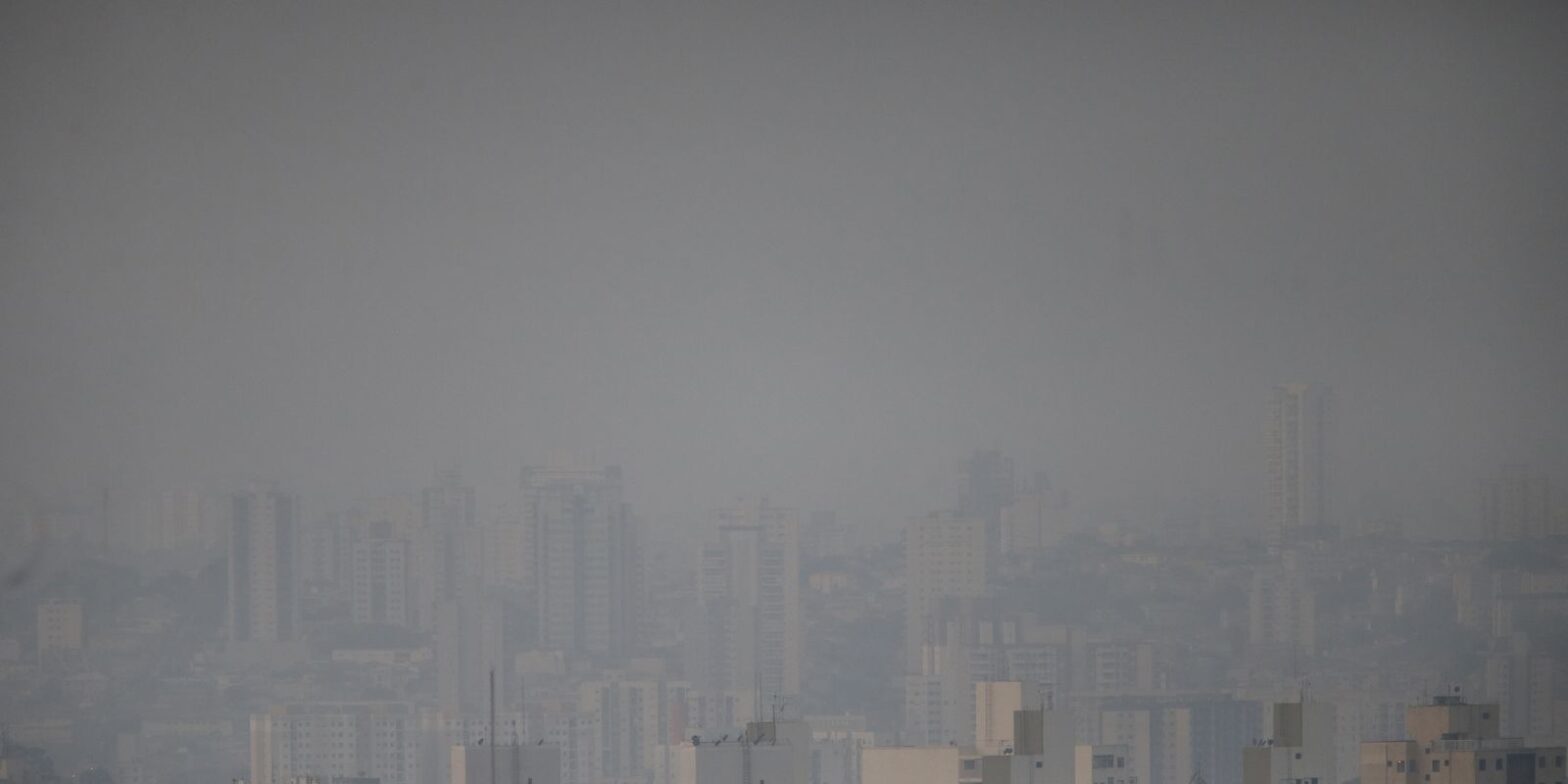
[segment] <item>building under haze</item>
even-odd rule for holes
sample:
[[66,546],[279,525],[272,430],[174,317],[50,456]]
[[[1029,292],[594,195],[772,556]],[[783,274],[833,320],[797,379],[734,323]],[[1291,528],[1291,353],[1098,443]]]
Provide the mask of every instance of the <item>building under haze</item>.
[[228,639],[231,644],[288,642],[298,638],[298,605],[296,572],[298,519],[298,499],[273,487],[252,489],[232,495],[231,520],[228,554]]
[[452,470],[439,473],[436,482],[421,492],[420,527],[414,552],[412,566],[418,604],[415,615],[419,627],[428,631],[435,628],[437,607],[447,603],[467,599],[479,582],[482,535],[477,522],[475,489],[464,483],[459,473]]
[[59,656],[69,656],[79,653],[83,647],[83,609],[81,601],[61,598],[43,600],[36,608],[37,636],[37,654],[40,661],[46,663]]
[[772,506],[765,499],[717,511],[715,529],[700,551],[697,597],[691,627],[688,660],[695,685],[710,692],[757,690],[764,702],[758,708],[794,699],[800,692],[802,640],[800,596],[800,516],[796,510]]
[[912,671],[918,671],[923,657],[922,648],[937,643],[936,617],[945,598],[974,598],[985,594],[988,571],[986,524],[981,518],[950,512],[941,512],[911,519],[906,529],[905,546],[906,636],[906,663]]
[[1327,510],[1329,486],[1328,459],[1330,417],[1333,403],[1331,392],[1325,387],[1296,383],[1274,387],[1266,432],[1268,480],[1269,540],[1277,545],[1295,541],[1314,541],[1333,537],[1334,529]]
[[352,621],[357,624],[381,624],[407,627],[412,624],[414,604],[411,589],[412,550],[406,540],[391,537],[390,524],[379,523],[371,526],[371,535],[351,545],[352,576],[351,595]]
[[1500,710],[1497,704],[1469,704],[1456,693],[1436,697],[1428,704],[1408,707],[1406,721],[1410,735],[1408,739],[1363,742],[1360,751],[1360,784],[1560,784],[1568,780],[1564,745],[1530,747],[1519,737],[1503,737],[1499,731]]
[[563,651],[569,658],[588,657],[614,660],[629,649],[637,620],[633,614],[639,594],[636,545],[628,510],[623,502],[621,472],[618,467],[592,469],[525,467],[522,480],[524,522],[533,553],[532,580],[537,602],[537,641],[541,648]]
[[1480,512],[1483,537],[1495,541],[1512,541],[1545,537],[1555,533],[1552,518],[1550,482],[1546,476],[1532,472],[1528,465],[1514,464],[1504,466],[1499,475],[1482,482],[1480,492]]
[[425,784],[418,779],[419,726],[412,704],[399,702],[326,702],[286,704],[250,716],[250,784],[288,784],[297,777],[371,776],[386,784]]
[[1001,553],[1003,512],[1013,504],[1015,492],[1015,467],[1012,458],[997,450],[979,450],[963,463],[963,483],[960,494],[958,510],[961,514],[983,520],[985,528],[986,557],[994,564]]
[[1279,784],[1283,782],[1307,784],[1339,784],[1340,778],[1337,754],[1336,710],[1334,705],[1322,702],[1297,701],[1273,704],[1268,738],[1259,740],[1243,750],[1243,769],[1242,784]]

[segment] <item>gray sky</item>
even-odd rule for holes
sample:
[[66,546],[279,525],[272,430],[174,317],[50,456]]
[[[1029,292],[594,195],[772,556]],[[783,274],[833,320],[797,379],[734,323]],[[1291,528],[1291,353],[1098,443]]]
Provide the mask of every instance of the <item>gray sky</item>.
[[330,500],[415,487],[454,460],[478,483],[486,510],[507,499],[519,465],[568,450],[626,466],[632,500],[655,519],[674,520],[747,492],[884,524],[944,502],[945,473],[973,447],[1002,447],[1072,492],[1086,510],[1133,517],[1170,512],[1261,516],[1263,418],[1270,385],[1295,379],[1331,384],[1339,396],[1341,497],[1356,515],[1395,510],[1449,529],[1474,517],[1474,481],[1506,460],[1529,461],[1568,482],[1568,56],[1568,4],[1294,4],[1277,7],[955,2],[522,3],[464,10],[379,3],[3,4],[0,21],[0,482],[41,489],[275,478]]

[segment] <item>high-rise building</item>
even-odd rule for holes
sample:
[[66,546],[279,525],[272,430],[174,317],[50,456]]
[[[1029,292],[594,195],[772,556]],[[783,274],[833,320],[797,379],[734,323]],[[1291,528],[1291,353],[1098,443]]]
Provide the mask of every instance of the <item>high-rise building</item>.
[[355,624],[383,624],[408,627],[413,620],[410,584],[411,557],[409,544],[406,540],[390,538],[390,525],[374,526],[372,536],[352,544],[352,617]]
[[419,735],[416,715],[410,704],[395,702],[292,703],[250,716],[251,784],[287,784],[297,776],[372,776],[384,784],[417,784]]
[[273,488],[251,490],[233,494],[229,557],[228,639],[232,643],[266,643],[292,641],[298,637],[295,561],[297,557],[298,499]]
[[37,652],[41,662],[63,654],[68,655],[79,652],[83,646],[83,609],[80,601],[65,599],[48,599],[37,605]]
[[1263,724],[1260,706],[1254,702],[1196,695],[1153,697],[1119,697],[1085,701],[1082,710],[1097,709],[1098,721],[1090,721],[1090,742],[1127,746],[1130,753],[1129,769],[1140,784],[1188,784],[1196,773],[1212,784],[1241,784],[1243,739],[1258,738]]
[[600,678],[579,683],[579,711],[596,731],[595,746],[598,752],[600,778],[607,782],[642,782],[650,775],[649,764],[653,749],[661,744],[679,744],[686,729],[683,719],[689,688],[687,683],[614,670],[604,672]]
[[586,469],[525,467],[522,480],[524,520],[533,554],[533,584],[537,601],[538,643],[542,648],[563,651],[569,658],[586,656],[612,660],[624,655],[631,645],[637,620],[634,613],[639,591],[635,536],[623,498],[620,468]]
[[1532,644],[1527,634],[1516,634],[1494,641],[1495,649],[1487,655],[1485,663],[1485,693],[1499,704],[1501,734],[1533,741],[1568,735],[1568,727],[1557,725],[1555,711],[1559,666],[1557,660],[1547,652]]
[[1248,642],[1256,651],[1267,651],[1292,656],[1314,656],[1318,651],[1316,594],[1302,569],[1296,564],[1292,553],[1286,552],[1281,562],[1260,567],[1254,574],[1249,590]]
[[937,643],[936,615],[945,597],[970,598],[982,596],[986,590],[988,565],[985,522],[982,518],[945,512],[915,518],[907,525],[905,543],[906,633],[906,664],[908,672],[919,672],[925,646]]
[[994,563],[1000,554],[1003,511],[1013,504],[1015,493],[1015,472],[1013,459],[996,450],[978,450],[965,462],[958,511],[963,515],[979,519],[984,522],[986,555]]
[[[460,748],[466,746],[475,747],[488,751],[492,742],[502,746],[521,742],[532,748],[553,748],[536,743],[537,738],[530,738],[525,731],[526,722],[522,713],[513,711],[497,711],[493,717],[494,732],[492,729],[492,716],[487,708],[470,711],[446,710],[429,706],[418,709],[418,719],[420,736],[418,751],[418,775],[420,784],[451,784],[452,769]],[[503,776],[502,781],[511,780]]]
[[465,600],[469,597],[461,592],[478,587],[478,579],[465,582],[465,578],[478,578],[481,568],[482,537],[478,526],[474,488],[464,484],[456,470],[439,473],[435,484],[421,492],[421,524],[414,546],[412,569],[418,602],[415,615],[420,629],[434,630],[438,606],[448,602]]
[[210,524],[204,499],[200,491],[193,488],[170,488],[159,494],[153,514],[154,532],[153,543],[157,548],[167,551],[188,551],[213,547],[217,538]]
[[1332,538],[1336,530],[1327,509],[1329,485],[1328,441],[1333,402],[1332,394],[1327,388],[1296,383],[1274,387],[1266,436],[1269,483],[1268,500],[1270,539],[1276,545],[1294,541],[1311,541]]
[[502,684],[510,682],[509,671],[504,660],[505,613],[501,600],[493,596],[476,596],[462,601],[454,600],[442,602],[436,609],[435,647],[437,698],[442,707],[474,712],[488,705],[490,672],[494,671]]
[[1481,523],[1483,536],[1494,541],[1512,541],[1545,537],[1555,533],[1552,519],[1550,482],[1544,475],[1533,473],[1527,465],[1515,464],[1504,466],[1499,476],[1481,482]]
[[799,694],[802,645],[800,598],[800,517],[796,510],[771,506],[764,500],[717,511],[714,534],[701,548],[697,601],[691,626],[689,661],[700,688],[710,692],[730,690],[760,690],[762,707],[791,700]]

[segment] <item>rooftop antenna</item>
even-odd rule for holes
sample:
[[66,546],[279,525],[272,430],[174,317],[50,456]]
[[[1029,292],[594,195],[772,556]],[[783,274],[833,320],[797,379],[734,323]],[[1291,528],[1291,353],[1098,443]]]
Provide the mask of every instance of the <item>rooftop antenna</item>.
[[490,773],[489,780],[490,784],[496,784],[496,750],[495,737],[496,717],[495,694],[495,670],[492,666],[489,671],[489,729],[487,734],[491,739],[491,747],[489,757]]
[[761,711],[761,697],[762,691],[760,670],[754,670],[754,721],[761,723],[762,718]]

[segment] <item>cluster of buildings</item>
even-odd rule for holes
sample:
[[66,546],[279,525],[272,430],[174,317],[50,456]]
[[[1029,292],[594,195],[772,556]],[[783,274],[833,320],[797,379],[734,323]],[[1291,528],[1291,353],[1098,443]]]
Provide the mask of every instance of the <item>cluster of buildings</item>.
[[911,784],[1338,784],[1399,776],[1405,784],[1564,784],[1561,751],[1568,734],[1568,548],[1544,478],[1514,466],[1484,484],[1475,540],[1414,542],[1390,524],[1344,526],[1332,509],[1332,396],[1315,386],[1286,385],[1274,390],[1267,423],[1268,525],[1248,536],[1186,519],[1145,526],[1081,519],[1043,474],[1025,478],[1002,451],[978,451],[962,463],[951,508],[910,518],[895,540],[857,536],[833,515],[749,499],[710,512],[682,538],[649,536],[615,467],[550,465],[524,469],[514,504],[482,513],[473,487],[448,471],[417,493],[368,500],[329,517],[308,516],[298,498],[279,486],[256,486],[221,497],[177,491],[158,497],[143,552],[113,547],[87,522],[43,549],[42,574],[6,606],[25,606],[36,624],[0,632],[0,784],[58,780],[38,759],[44,749],[80,782],[94,770],[121,784],[245,779],[256,784],[555,784]]

